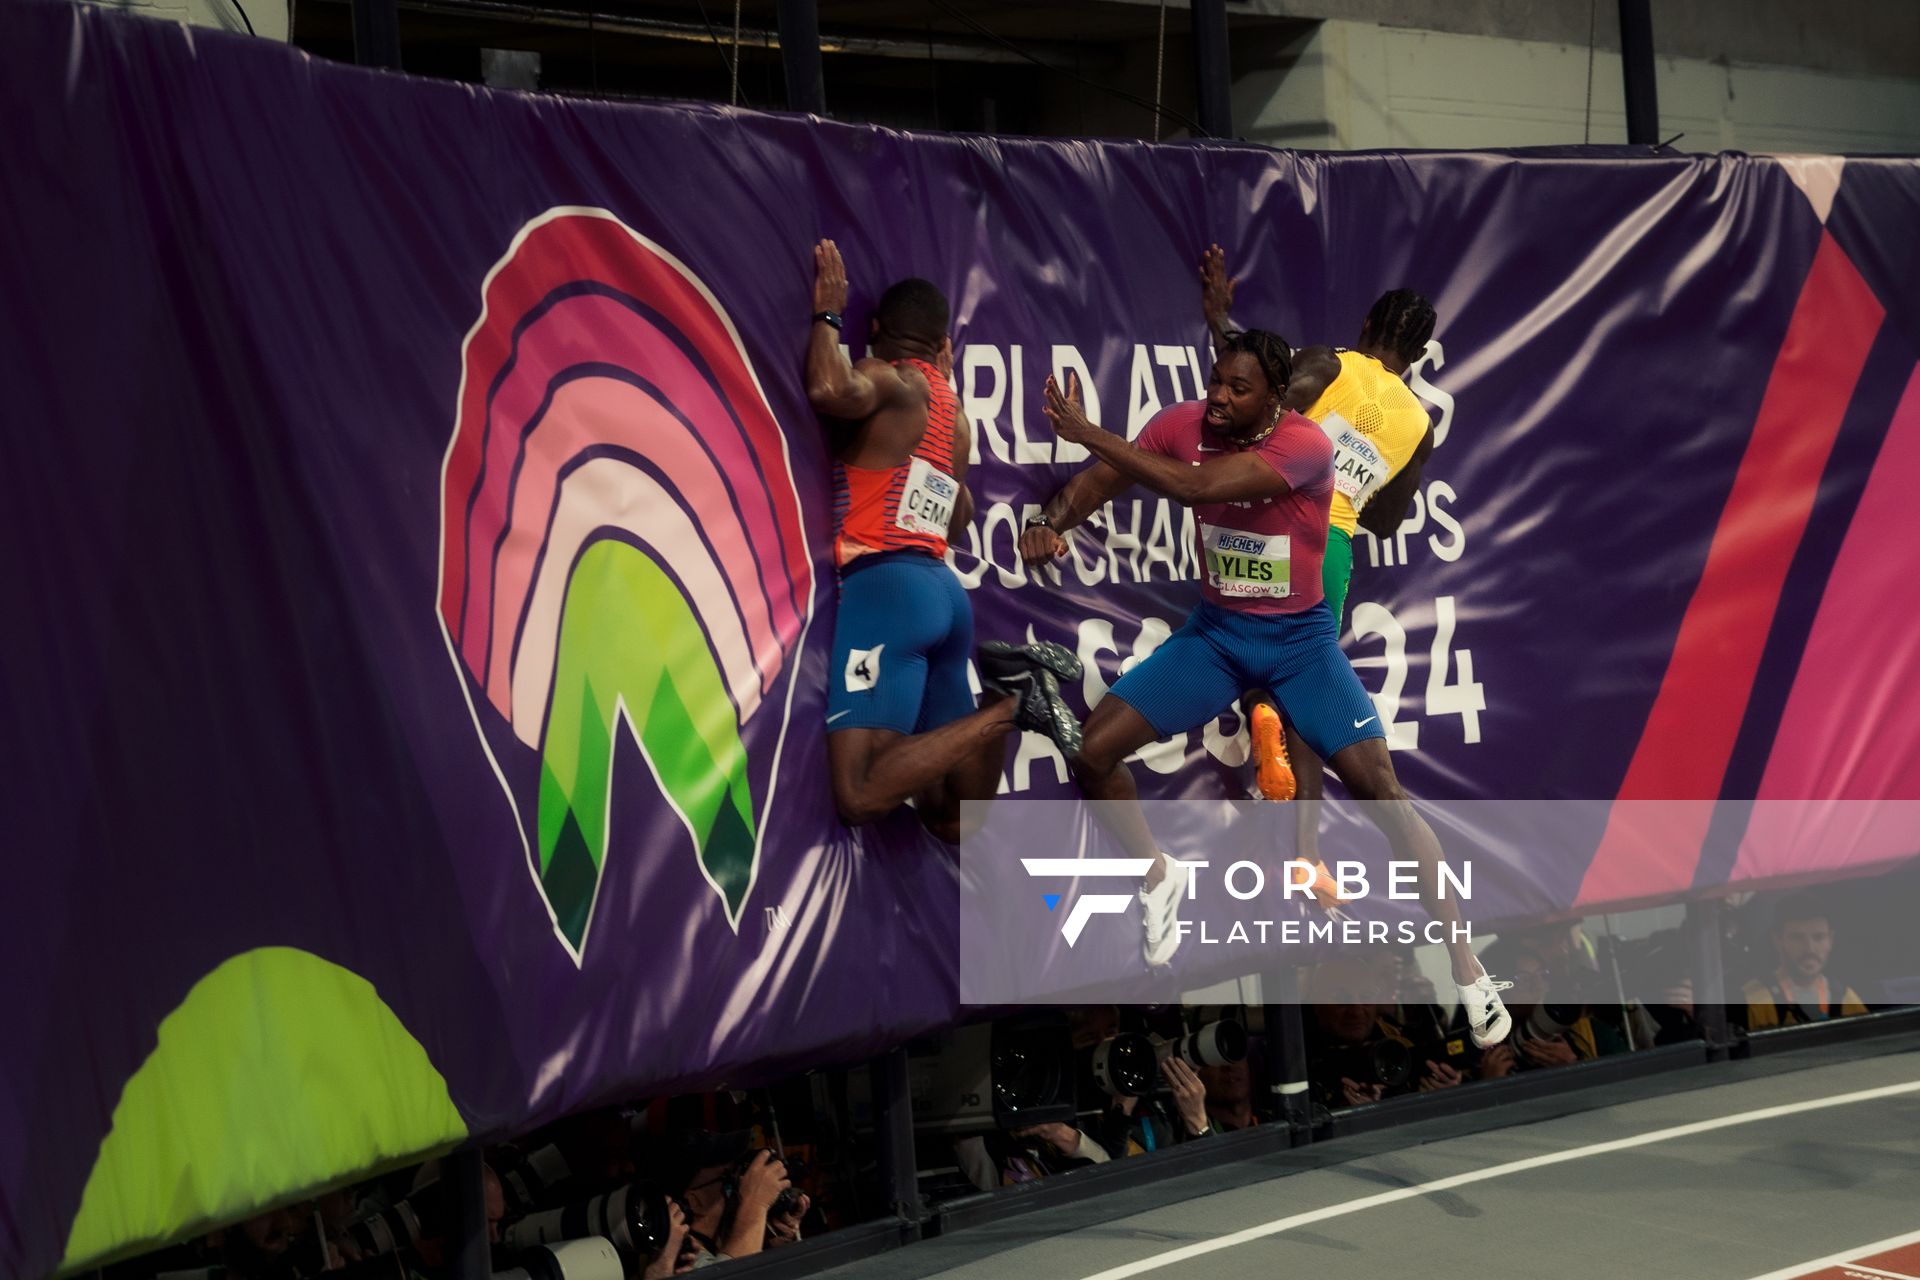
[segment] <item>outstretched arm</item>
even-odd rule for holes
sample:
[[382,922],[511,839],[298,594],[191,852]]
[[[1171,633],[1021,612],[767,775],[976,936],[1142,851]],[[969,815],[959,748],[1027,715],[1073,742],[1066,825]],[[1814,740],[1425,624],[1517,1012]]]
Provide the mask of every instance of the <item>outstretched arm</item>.
[[1077,376],[1070,372],[1068,390],[1063,393],[1054,377],[1047,380],[1043,411],[1059,437],[1084,445],[1097,459],[1126,479],[1187,505],[1279,497],[1291,490],[1278,471],[1256,454],[1236,452],[1196,465],[1139,448],[1088,421],[1081,406]]

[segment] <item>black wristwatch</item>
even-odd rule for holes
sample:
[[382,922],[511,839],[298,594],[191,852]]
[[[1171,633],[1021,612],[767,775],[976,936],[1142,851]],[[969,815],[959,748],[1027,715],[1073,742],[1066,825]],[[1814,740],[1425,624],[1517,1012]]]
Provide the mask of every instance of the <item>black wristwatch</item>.
[[1029,516],[1023,524],[1023,530],[1036,527],[1053,528],[1050,518],[1042,512]]
[[810,319],[814,322],[825,322],[837,331],[841,330],[843,322],[842,317],[837,311],[826,310],[815,313]]

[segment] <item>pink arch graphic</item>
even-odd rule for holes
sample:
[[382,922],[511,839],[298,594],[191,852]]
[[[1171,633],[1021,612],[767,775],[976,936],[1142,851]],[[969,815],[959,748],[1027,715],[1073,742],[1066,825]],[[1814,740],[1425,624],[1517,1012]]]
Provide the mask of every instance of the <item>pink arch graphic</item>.
[[[715,300],[683,266],[602,210],[560,209],[529,222],[486,280],[483,311],[465,343],[459,413],[442,476],[442,548],[439,611],[460,656],[498,710],[511,718],[514,631],[529,594],[560,470],[584,449],[615,442],[647,458],[693,511],[722,559],[762,688],[750,694],[753,705],[779,671],[810,607],[814,580],[784,440],[734,333]],[[629,371],[653,386],[679,417],[659,405],[628,422],[604,412],[568,412],[552,423],[531,423],[557,374],[582,363]],[[555,298],[570,287],[596,290]]]

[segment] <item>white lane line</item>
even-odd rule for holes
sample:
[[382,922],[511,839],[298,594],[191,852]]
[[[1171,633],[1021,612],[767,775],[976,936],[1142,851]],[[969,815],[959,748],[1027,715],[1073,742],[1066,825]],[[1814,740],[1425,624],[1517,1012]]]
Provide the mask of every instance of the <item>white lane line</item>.
[[1817,1259],[1793,1265],[1752,1278],[1752,1280],[1794,1280],[1826,1267],[1843,1267],[1869,1274],[1907,1280],[1899,1274],[1851,1262],[1853,1258],[1876,1256],[1882,1252],[1920,1241],[1920,1230],[1854,1247]]
[[[1207,1241],[1172,1249],[1148,1258],[1090,1274],[1083,1280],[1123,1280],[1221,1250],[1305,1226],[1369,1209],[1517,1173],[1575,1160],[1794,1114],[1889,1097],[1920,1091],[1919,1081],[1760,1109],[1654,1131],[1628,1138],[1612,1140],[1481,1169],[1285,1217]],[[1803,1267],[1757,1280],[1775,1280],[1803,1273]],[[1864,1252],[1858,1248],[1837,1256],[1843,1259]]]

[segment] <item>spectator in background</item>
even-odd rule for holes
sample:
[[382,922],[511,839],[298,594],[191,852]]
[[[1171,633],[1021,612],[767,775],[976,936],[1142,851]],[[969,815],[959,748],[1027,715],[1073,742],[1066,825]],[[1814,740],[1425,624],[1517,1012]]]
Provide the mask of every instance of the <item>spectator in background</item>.
[[1835,938],[1825,906],[1812,897],[1801,895],[1783,900],[1776,910],[1771,936],[1777,967],[1769,977],[1748,982],[1745,988],[1745,1025],[1750,1032],[1867,1013],[1863,999],[1849,986],[1831,981],[1826,971]]
[[1201,1066],[1194,1071],[1203,1088],[1205,1108],[1211,1131],[1228,1132],[1252,1127],[1263,1122],[1264,1117],[1256,1113],[1253,1104],[1253,1071],[1250,1058],[1239,1062],[1216,1066]]
[[681,1266],[693,1270],[720,1261],[754,1255],[771,1246],[785,1245],[798,1238],[800,1220],[811,1205],[803,1192],[789,1211],[774,1213],[775,1203],[790,1185],[784,1162],[768,1150],[752,1151],[750,1130],[721,1134],[702,1131],[682,1135],[675,1185],[681,1187],[688,1220]]
[[1117,1158],[1146,1153],[1213,1132],[1207,1108],[1205,1085],[1195,1069],[1177,1058],[1167,1056],[1159,1065],[1167,1091],[1142,1098],[1113,1095],[1097,1129],[1097,1137],[1109,1154]]
[[1503,936],[1487,948],[1487,963],[1503,967],[1500,972],[1511,972],[1515,984],[1507,999],[1515,1021],[1515,1032],[1507,1042],[1483,1051],[1478,1068],[1479,1079],[1501,1078],[1518,1070],[1567,1065],[1626,1048],[1624,1036],[1615,1026],[1595,1017],[1598,977],[1587,942],[1576,925],[1562,924]]
[[1420,983],[1409,983],[1397,954],[1378,953],[1368,958],[1342,957],[1322,963],[1310,972],[1306,992],[1312,1006],[1307,1022],[1309,1086],[1317,1099],[1328,1108],[1355,1106],[1414,1091],[1426,1092],[1456,1086],[1465,1079],[1455,1067],[1436,1059],[1413,1060],[1414,1040],[1393,1020],[1402,990],[1412,991],[1419,1009]]
[[[1106,1110],[1089,1130],[1108,1154],[1116,1158],[1150,1152],[1211,1131],[1205,1104],[1205,1086],[1190,1066],[1169,1059],[1159,1065],[1166,1088],[1142,1098],[1109,1093]],[[1070,1010],[1071,1043],[1076,1051],[1090,1050],[1122,1030],[1118,1007],[1111,1005],[1095,1005]]]

